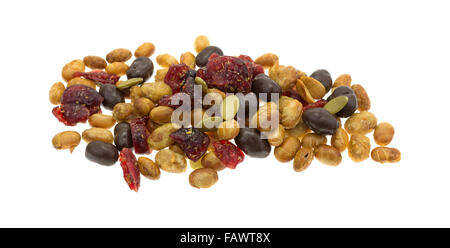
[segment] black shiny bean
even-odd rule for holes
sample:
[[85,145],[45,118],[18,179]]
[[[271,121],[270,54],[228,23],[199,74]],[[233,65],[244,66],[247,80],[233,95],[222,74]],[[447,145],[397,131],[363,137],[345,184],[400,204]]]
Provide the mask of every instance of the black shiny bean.
[[253,79],[252,86],[252,92],[254,92],[259,98],[259,94],[262,93],[266,93],[267,95],[267,101],[271,101],[271,94],[273,93],[278,94],[278,100],[282,91],[282,90],[280,86],[268,76],[264,74],[259,74]]
[[330,73],[326,70],[322,69],[318,69],[309,76],[317,80],[325,87],[327,93],[331,88],[332,86],[332,79]]
[[357,109],[358,107],[358,103],[356,95],[352,89],[350,87],[346,86],[342,86],[335,88],[332,94],[327,98],[327,102],[339,96],[346,96],[348,97],[348,101],[345,107],[337,113],[336,112],[336,116],[341,117],[348,117],[352,115]]
[[322,108],[312,108],[305,111],[302,116],[304,123],[316,133],[324,135],[330,135],[334,134],[339,127],[339,123],[335,117],[326,110]]
[[103,84],[100,88],[99,92],[103,97],[104,98],[103,102],[103,106],[107,109],[112,110],[117,103],[121,103],[125,101],[123,93],[119,90],[117,88],[115,85],[107,84]]
[[195,61],[197,66],[201,67],[206,66],[207,63],[210,56],[214,53],[219,54],[217,55],[223,56],[223,51],[219,48],[215,46],[209,46],[205,48],[196,56],[196,57]]
[[257,129],[247,128],[241,128],[239,135],[235,138],[235,142],[237,146],[245,152],[248,156],[258,158],[265,158],[270,154],[271,150],[271,146],[266,139],[261,139],[261,134]]
[[115,164],[118,159],[119,156],[117,148],[113,145],[102,141],[94,141],[89,143],[86,147],[85,155],[87,159],[93,162],[103,165],[111,165]]
[[119,151],[121,151],[124,147],[129,148],[133,147],[133,144],[131,130],[130,124],[126,122],[119,122],[114,129],[114,143]]
[[135,78],[143,78],[144,82],[149,78],[150,78],[153,73],[154,67],[153,63],[149,58],[145,57],[137,57],[139,58],[135,59],[128,69],[127,72],[127,77],[128,79]]

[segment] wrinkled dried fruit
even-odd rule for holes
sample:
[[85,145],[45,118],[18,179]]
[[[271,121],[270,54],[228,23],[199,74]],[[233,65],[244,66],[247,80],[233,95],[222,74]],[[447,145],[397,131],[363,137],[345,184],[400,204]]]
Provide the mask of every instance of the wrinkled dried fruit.
[[72,126],[76,125],[79,122],[85,122],[89,116],[100,111],[100,105],[103,100],[103,97],[93,89],[89,87],[82,85],[75,85],[66,89],[63,94],[61,98],[61,107],[55,107],[52,111],[55,116],[59,121],[64,123],[65,125]]
[[395,163],[400,161],[401,159],[401,154],[399,150],[395,148],[382,147],[378,147],[374,149],[373,149],[371,153],[371,156],[374,161],[381,163]]
[[76,72],[72,75],[75,77],[83,77],[90,80],[94,81],[95,83],[99,85],[108,84],[113,84],[113,85],[118,81],[120,77],[119,76],[102,71],[92,71],[87,73],[81,72]]
[[327,101],[322,99],[320,100],[319,100],[313,103],[308,104],[305,106],[303,106],[303,111],[305,111],[309,109],[316,108],[323,108],[327,103]]
[[201,168],[194,170],[189,176],[189,181],[190,185],[196,188],[208,188],[214,185],[218,180],[218,175],[216,171],[212,169],[208,168]]
[[135,153],[139,154],[150,153],[149,147],[147,141],[148,136],[148,132],[146,128],[146,124],[148,120],[149,119],[145,117],[143,118],[138,118],[131,120],[130,124],[132,137]]
[[132,151],[128,148],[123,148],[121,152],[119,157],[120,159],[120,164],[123,170],[124,176],[124,178],[131,190],[133,190],[137,192],[140,186],[140,173],[138,168],[138,164],[135,156]]
[[171,87],[173,93],[175,93],[179,92],[183,85],[186,79],[186,76],[189,70],[189,66],[185,64],[174,64],[170,66],[168,71],[166,75],[165,74],[164,83]]
[[217,141],[212,144],[214,151],[216,155],[222,162],[225,166],[231,169],[235,169],[237,165],[243,161],[245,156],[241,149],[240,149],[236,146],[230,142],[225,140],[220,140],[222,141]]
[[206,152],[210,143],[209,136],[197,129],[193,128],[181,128],[169,135],[180,147],[184,152],[189,159],[195,162],[201,158]]
[[251,58],[249,56],[245,55],[240,55],[238,58],[242,60],[243,60],[247,67],[249,75],[249,77],[253,80],[257,75],[264,74],[264,69],[261,65],[257,64],[255,64]]
[[386,122],[382,122],[384,123],[379,123],[376,127],[374,133],[374,139],[376,143],[377,144],[381,146],[385,146],[389,144],[392,140],[395,132],[394,127],[390,124]]
[[211,57],[206,66],[206,68],[198,69],[197,76],[202,78],[208,85],[208,88],[216,88],[224,92],[234,93],[241,92],[245,93],[250,92],[252,83],[252,76],[249,72],[247,66],[243,60],[241,59],[229,56],[218,56],[214,57]]
[[80,134],[74,131],[64,131],[57,134],[53,137],[52,142],[54,148],[59,150],[62,149],[70,149],[70,153],[71,152],[75,149],[75,147],[79,145],[81,138]]

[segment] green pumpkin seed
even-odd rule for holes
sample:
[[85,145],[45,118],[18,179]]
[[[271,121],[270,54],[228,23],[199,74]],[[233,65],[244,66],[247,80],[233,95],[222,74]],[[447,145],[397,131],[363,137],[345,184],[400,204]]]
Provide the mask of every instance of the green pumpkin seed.
[[230,120],[234,118],[238,111],[239,107],[239,99],[237,96],[233,95],[229,95],[222,101],[220,110],[221,112],[222,118],[225,120]]
[[327,103],[324,105],[326,106],[322,107],[332,114],[336,114],[337,113],[345,107],[348,101],[348,97],[346,96],[340,96],[331,100]]
[[208,87],[206,83],[202,78],[198,77],[195,78],[195,83],[201,85],[202,87],[202,91],[203,93],[207,93],[208,89]]
[[115,86],[120,90],[123,90],[131,87],[141,83],[143,82],[143,78],[133,78],[128,80],[120,82]]
[[194,125],[194,127],[199,129],[204,132],[212,131],[216,131],[218,126],[222,123],[223,119],[220,117],[215,116],[213,117],[207,117],[201,121]]

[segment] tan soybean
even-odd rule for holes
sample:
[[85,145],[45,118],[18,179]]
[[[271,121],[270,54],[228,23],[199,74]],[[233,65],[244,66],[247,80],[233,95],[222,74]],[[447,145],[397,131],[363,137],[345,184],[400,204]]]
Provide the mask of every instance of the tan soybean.
[[113,141],[113,134],[107,129],[103,128],[99,128],[93,127],[94,128],[85,129],[87,130],[83,131],[82,136],[83,140],[88,143],[95,141],[102,141],[106,143],[112,143]]
[[158,69],[156,72],[155,78],[155,82],[164,82],[164,79],[167,73],[169,68],[161,68],[163,69]]
[[115,49],[106,55],[106,59],[108,63],[121,62],[125,62],[129,60],[132,56],[132,54],[130,50],[123,48],[117,48],[119,49]]
[[161,54],[157,56],[156,59],[157,64],[161,66],[161,67],[165,67],[167,68],[171,66],[173,64],[179,64],[179,63],[176,58],[171,55],[167,54]]
[[290,129],[295,127],[299,122],[301,118],[302,114],[302,104],[297,100],[290,97],[285,96],[281,96],[279,100],[280,124],[281,123],[286,129]]
[[76,72],[84,72],[85,70],[85,65],[83,61],[81,60],[74,60],[70,62],[63,67],[61,74],[64,80],[64,81],[68,82],[73,78],[73,74]]
[[92,56],[92,55],[90,56],[85,56],[83,59],[84,64],[91,69],[105,69],[107,65],[107,63],[102,57],[96,56]]
[[63,83],[59,82],[57,82],[52,85],[49,92],[49,99],[51,103],[55,105],[59,105],[61,103],[61,99],[62,95],[65,90],[65,87]]
[[390,124],[386,122],[382,122],[377,125],[374,132],[374,137],[375,143],[381,146],[385,146],[389,144],[392,140],[395,132],[394,127]]
[[325,87],[317,80],[311,77],[304,76],[299,79],[304,83],[304,84],[308,90],[312,98],[317,99],[321,99],[325,95],[326,91]]
[[298,138],[294,137],[287,137],[280,146],[276,147],[274,151],[275,158],[279,161],[282,162],[288,162],[292,160],[299,149],[301,145],[301,144]]
[[364,111],[359,113],[355,113],[347,119],[344,125],[344,126],[346,130],[349,134],[366,134],[374,130],[377,125],[377,119],[374,114],[371,113],[366,111]]
[[114,118],[112,116],[103,114],[96,113],[96,114],[91,115],[88,120],[89,124],[93,127],[102,128],[108,129],[114,126],[116,122]]
[[258,64],[264,67],[265,68],[269,68],[275,65],[276,62],[280,60],[279,59],[278,56],[272,53],[268,53],[264,54],[255,59],[254,63]]
[[339,150],[336,148],[332,146],[324,144],[322,144],[315,149],[315,158],[325,165],[334,166],[336,166],[340,164],[342,160],[342,156]]
[[141,116],[148,116],[150,112],[155,106],[155,105],[150,99],[143,97],[142,97],[135,99],[133,103],[134,109],[136,113],[137,114]]
[[150,42],[146,42],[141,45],[135,50],[134,55],[136,58],[141,57],[149,57],[154,54],[155,48],[154,44]]
[[168,149],[164,149],[166,150],[161,150],[156,154],[155,159],[156,164],[164,171],[171,173],[181,173],[185,172],[187,168],[187,164],[186,160],[184,156],[173,151]]
[[121,76],[125,75],[129,67],[128,65],[123,62],[114,62],[112,63],[107,65],[106,70],[106,72],[120,76]]
[[184,52],[180,57],[180,63],[182,63],[188,65],[191,69],[195,69],[196,64],[195,63],[195,55],[190,52]]
[[395,148],[382,147],[378,147],[374,149],[373,149],[371,153],[371,156],[374,161],[381,163],[395,163],[400,161],[401,159],[401,154],[399,150]]
[[350,87],[352,80],[351,75],[347,74],[343,74],[341,75],[335,79],[334,83],[332,87],[332,88],[336,88],[340,86],[346,86]]
[[315,148],[323,144],[326,144],[327,142],[327,137],[323,135],[315,133],[309,133],[305,135],[304,135],[301,142],[303,148],[304,147],[311,148]]
[[367,93],[363,87],[359,84],[355,84],[351,86],[351,87],[355,94],[357,98],[358,106],[358,110],[361,111],[366,111],[370,110],[371,104],[371,102]]
[[160,169],[156,163],[150,159],[145,157],[139,157],[137,162],[138,164],[138,168],[141,174],[145,177],[152,180],[158,180],[160,177],[160,173],[161,175]]
[[67,88],[77,84],[80,85],[84,85],[91,88],[96,89],[96,85],[94,81],[88,79],[77,77],[76,78],[72,78],[69,82],[68,81]]
[[268,142],[273,146],[278,146],[282,144],[284,140],[286,133],[284,126],[281,124],[279,124],[277,128],[271,131],[268,136]]
[[150,112],[150,119],[156,123],[161,124],[163,124],[171,122],[172,112],[173,114],[174,109],[170,107],[166,106],[156,106],[158,107],[154,107]]
[[348,154],[351,159],[355,162],[360,162],[365,160],[369,157],[370,153],[370,139],[367,137],[361,134],[352,134],[348,146]]
[[213,169],[209,168],[201,168],[194,170],[189,176],[189,181],[190,185],[196,188],[208,188],[214,185],[218,180],[218,176],[217,172]]
[[144,83],[141,87],[142,92],[144,97],[146,97],[153,101],[151,102],[157,103],[163,96],[172,94],[172,90],[169,85],[168,85],[163,82],[155,82],[153,83]]
[[297,153],[295,155],[293,165],[294,170],[297,172],[301,172],[305,170],[309,167],[312,162],[314,158],[314,152],[312,148],[302,147],[297,151]]
[[197,36],[194,43],[194,47],[197,53],[199,53],[205,48],[209,46],[210,46],[210,44],[209,40],[206,36],[202,35],[198,35],[200,36]]
[[78,132],[72,131],[64,131],[57,134],[53,137],[52,142],[54,148],[59,150],[62,149],[69,149],[71,153],[75,148],[75,147],[79,145],[81,140],[81,136]]
[[297,78],[297,72],[295,68],[291,66],[279,66],[278,61],[270,68],[269,73],[269,77],[273,80],[278,83],[283,90],[290,90],[296,84]]
[[342,128],[338,128],[334,134],[332,136],[331,141],[331,145],[336,148],[341,152],[342,152],[346,149],[348,145],[349,139],[347,132]]
[[216,135],[217,139],[222,140],[229,140],[233,139],[239,134],[240,130],[239,124],[236,120],[232,119],[231,120],[225,121],[224,121],[218,126]]
[[169,146],[173,144],[175,142],[174,141],[169,135],[179,129],[179,127],[171,123],[168,123],[156,128],[150,135],[148,138],[148,143],[152,149],[159,150],[160,150]]
[[117,121],[125,121],[129,119],[133,116],[134,116],[134,109],[133,104],[129,103],[119,103],[114,106],[112,113],[113,118]]
[[201,159],[201,163],[204,168],[209,168],[213,169],[217,171],[220,171],[226,168],[226,167],[216,155],[214,152],[208,152],[208,153],[204,155],[205,156]]

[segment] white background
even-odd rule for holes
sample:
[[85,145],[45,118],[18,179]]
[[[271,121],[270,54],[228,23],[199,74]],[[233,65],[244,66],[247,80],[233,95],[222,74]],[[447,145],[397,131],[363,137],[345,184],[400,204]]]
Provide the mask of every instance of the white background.
[[[0,227],[440,227],[450,227],[450,171],[448,159],[449,124],[448,109],[450,41],[449,34],[450,15],[448,1],[146,1],[2,1],[0,5],[1,49],[0,66],[2,74],[0,165]],[[175,175],[163,172],[159,181],[142,180],[139,193],[131,192],[123,179],[121,166],[105,167],[87,161],[84,156],[84,142],[72,153],[53,149],[51,139],[55,133],[65,130],[83,131],[88,125],[79,125],[75,128],[65,127],[52,116],[47,92],[53,83],[62,80],[60,74],[64,63],[90,55],[104,56],[113,48],[124,47],[133,50],[144,41],[156,44],[156,54],[169,53],[177,56],[186,51],[194,52],[193,41],[198,34],[207,34],[212,44],[221,47],[227,55],[248,54],[254,58],[266,52],[277,53],[283,65],[291,65],[308,73],[320,68],[328,69],[334,78],[343,73],[351,73],[354,82],[364,85],[372,100],[372,110],[379,120],[391,122],[397,130],[391,146],[401,149],[402,161],[397,164],[377,164],[370,160],[357,164],[352,162],[344,151],[342,164],[335,168],[325,166],[316,161],[303,173],[294,173],[291,163],[281,164],[272,157],[261,160],[247,158],[237,169],[220,172],[218,184],[208,190],[197,190],[188,185],[188,173]]]

